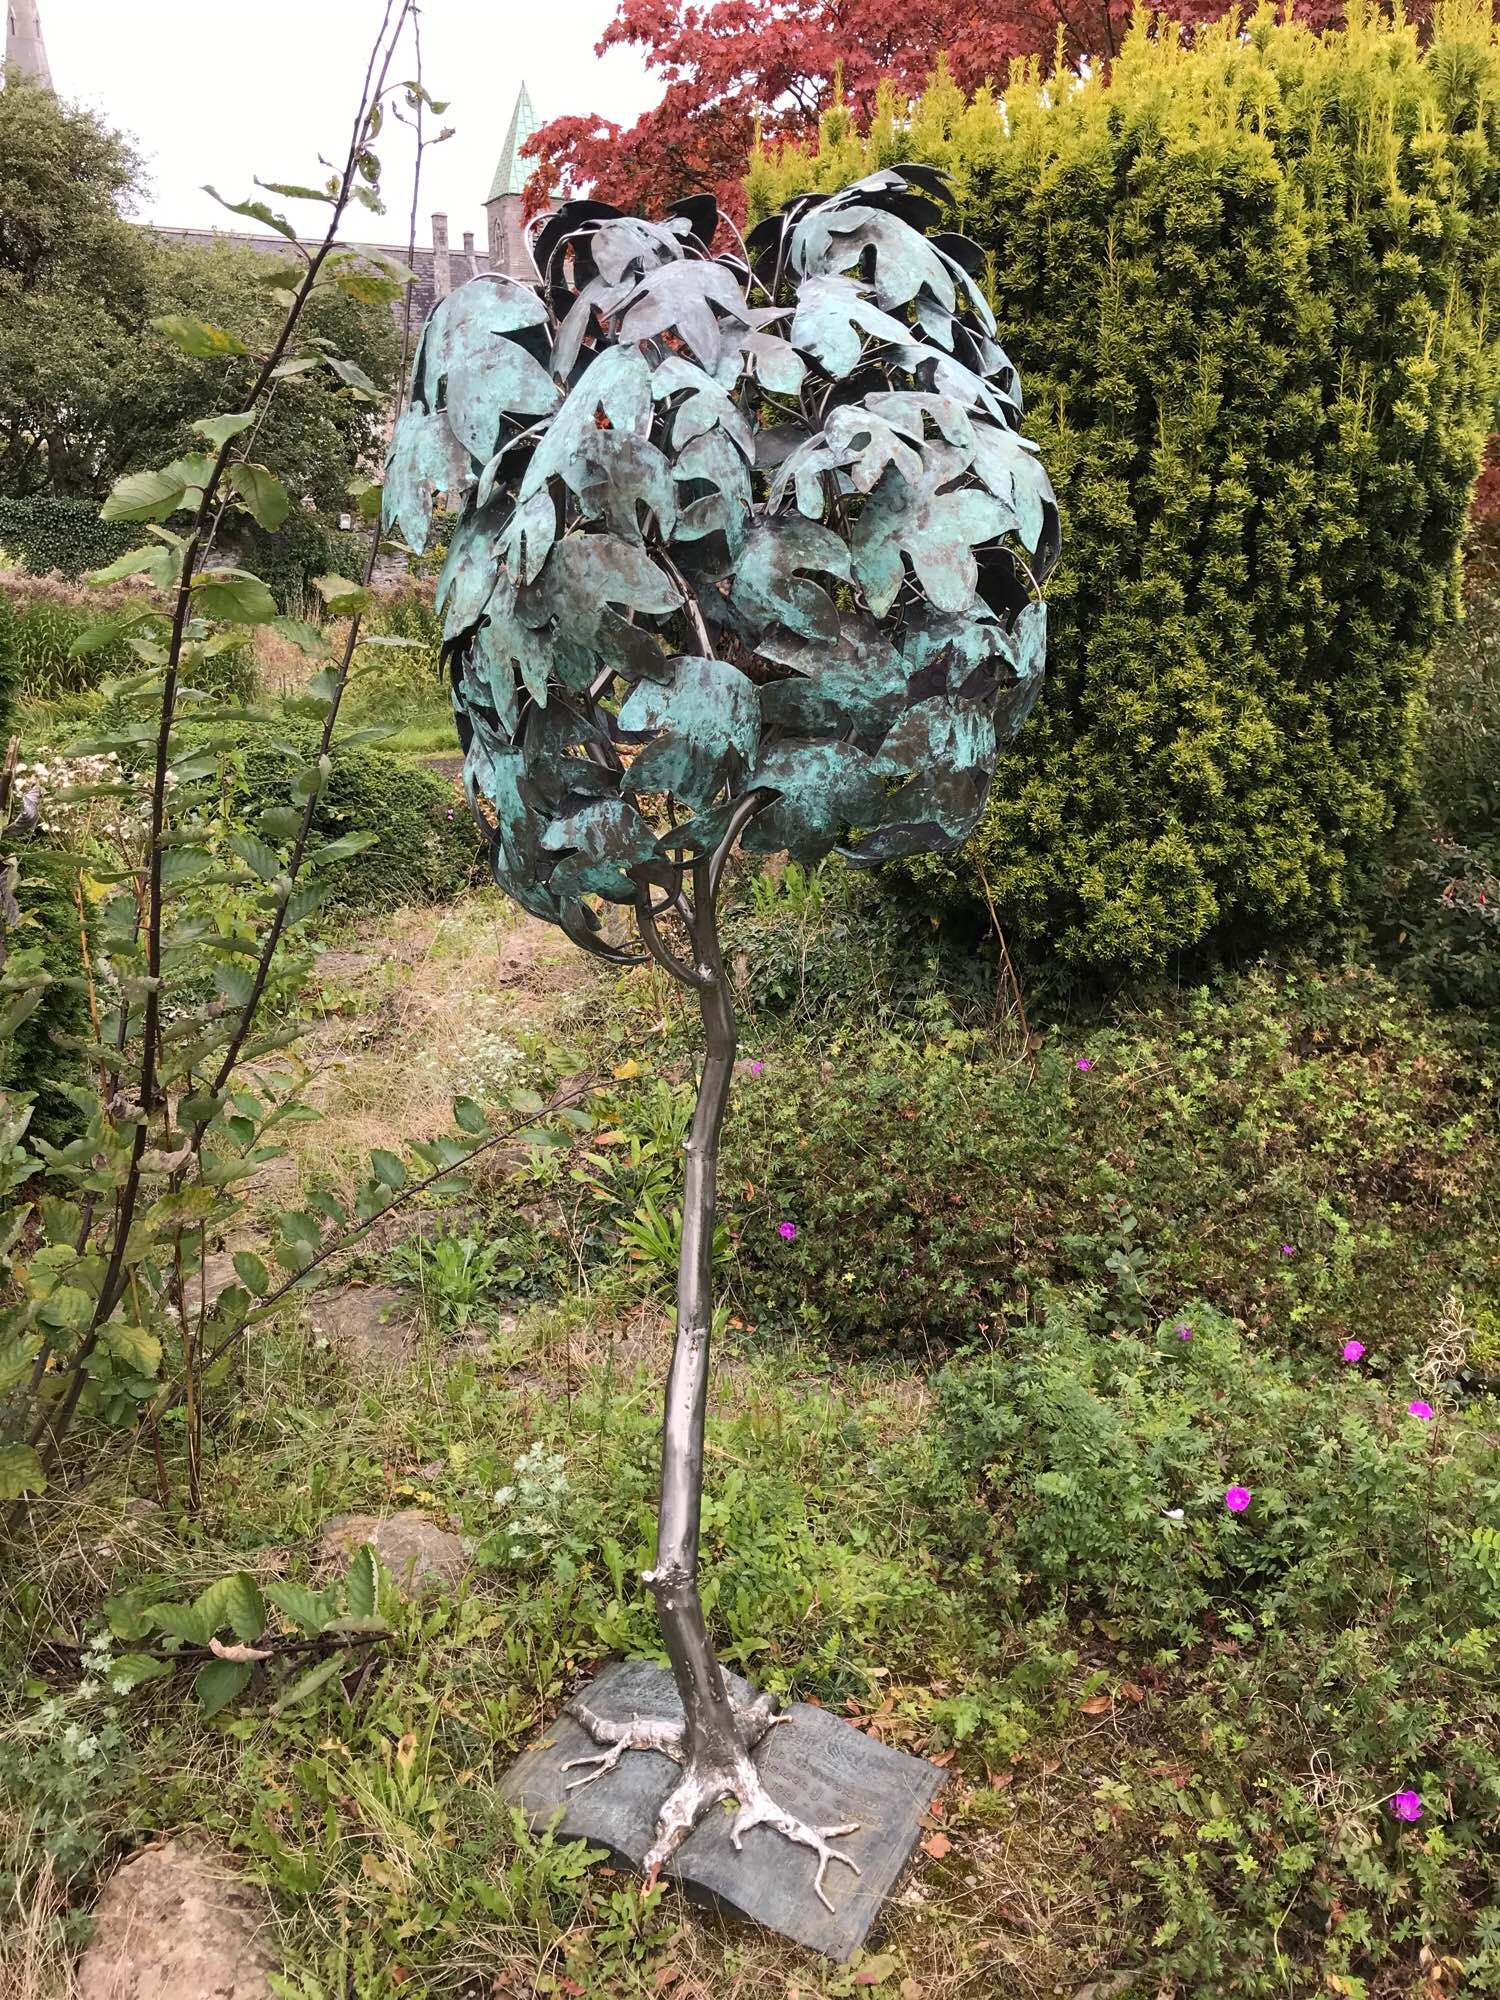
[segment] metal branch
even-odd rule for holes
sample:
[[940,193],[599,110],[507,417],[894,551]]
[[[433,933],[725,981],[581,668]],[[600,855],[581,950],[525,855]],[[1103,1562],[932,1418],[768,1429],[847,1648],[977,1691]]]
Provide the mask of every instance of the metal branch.
[[637,923],[642,939],[651,955],[662,965],[676,981],[700,991],[706,983],[699,969],[680,958],[661,937],[656,920],[657,915],[675,907],[678,899],[657,909],[651,905],[648,892],[643,892],[634,906]]

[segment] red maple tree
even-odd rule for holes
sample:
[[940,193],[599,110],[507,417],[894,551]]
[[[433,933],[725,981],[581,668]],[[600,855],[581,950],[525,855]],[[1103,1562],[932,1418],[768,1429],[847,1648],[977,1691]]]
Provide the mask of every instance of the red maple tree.
[[[1134,0],[706,0],[621,0],[595,52],[635,45],[665,86],[661,102],[628,128],[593,114],[560,117],[543,126],[526,148],[542,165],[530,184],[535,207],[549,188],[566,195],[591,191],[598,199],[655,212],[687,193],[711,187],[728,213],[743,212],[742,179],[758,125],[765,142],[810,136],[839,89],[858,123],[870,117],[880,83],[888,80],[902,98],[917,97],[942,55],[954,80],[967,94],[988,81],[1002,87],[1012,60],[1029,54],[1051,59],[1061,37],[1064,61],[1109,60],[1121,45]],[[1185,23],[1218,17],[1227,11],[1226,0],[1157,0],[1162,12]],[[1342,0],[1298,0],[1296,12],[1315,27],[1335,25],[1343,16]],[[1428,12],[1428,0],[1419,0],[1407,18]]]

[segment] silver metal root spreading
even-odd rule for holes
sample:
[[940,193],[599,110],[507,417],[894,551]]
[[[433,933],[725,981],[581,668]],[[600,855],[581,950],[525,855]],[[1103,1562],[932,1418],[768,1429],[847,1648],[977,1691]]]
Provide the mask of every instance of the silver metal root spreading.
[[684,1774],[662,1802],[654,1841],[642,1864],[649,1884],[710,1808],[727,1797],[735,1800],[739,1808],[729,1832],[735,1851],[742,1849],[744,1834],[765,1824],[796,1844],[810,1848],[818,1857],[814,1891],[830,1912],[835,1908],[824,1887],[828,1865],[840,1861],[857,1876],[862,1872],[852,1857],[829,1844],[858,1830],[859,1822],[814,1828],[780,1807],[767,1791],[749,1753],[771,1727],[792,1721],[791,1716],[774,1713],[769,1697],[760,1696],[746,1707],[734,1707],[734,1722],[742,1745],[724,1761],[705,1756],[689,1758],[686,1723],[637,1716],[625,1724],[599,1716],[579,1702],[571,1711],[595,1740],[605,1746],[598,1755],[568,1760],[562,1770],[594,1766],[585,1777],[572,1781],[569,1790],[586,1785],[613,1770],[627,1750],[656,1750],[684,1767]]

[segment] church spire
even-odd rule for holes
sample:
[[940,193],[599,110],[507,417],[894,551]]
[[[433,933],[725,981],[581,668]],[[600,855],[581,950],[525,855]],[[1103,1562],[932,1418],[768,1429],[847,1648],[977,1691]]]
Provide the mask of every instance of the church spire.
[[52,82],[36,0],[5,0],[6,12],[5,74],[7,78],[25,78],[50,90]]
[[523,157],[521,149],[540,126],[526,84],[522,81],[486,203],[494,202],[505,196],[522,194],[536,163]]

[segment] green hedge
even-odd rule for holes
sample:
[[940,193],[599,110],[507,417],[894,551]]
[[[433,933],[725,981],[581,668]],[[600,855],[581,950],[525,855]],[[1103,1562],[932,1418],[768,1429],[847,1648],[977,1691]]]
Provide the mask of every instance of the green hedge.
[[956,224],[984,245],[1001,336],[1023,375],[1029,417],[1062,500],[1065,554],[1052,588],[1048,684],[1038,711],[999,763],[990,811],[970,850],[906,870],[924,900],[977,905],[980,860],[1009,931],[1039,955],[1105,973],[1158,963],[1204,942],[1243,943],[1321,919],[1346,903],[1355,867],[1385,839],[1407,787],[1429,655],[1454,598],[1458,551],[1497,381],[1492,295],[1500,268],[1500,59],[1487,7],[1458,0],[1423,51],[1414,31],[1371,20],[1323,37],[1267,14],[1202,29],[1189,49],[1135,28],[1108,79],[1040,94],[1034,74],[970,105],[939,78],[907,127],[886,112],[863,141],[834,113],[817,152],[755,163],[751,218],[806,185],[827,188],[904,157],[936,162],[954,178]]
[[[342,749],[335,743],[332,774],[316,808],[315,832],[329,839],[350,831],[374,831],[378,842],[337,867],[330,907],[346,914],[449,899],[478,878],[483,865],[482,851],[466,805],[449,780],[400,756],[366,744]],[[246,753],[236,785],[237,797],[249,818],[262,808],[286,806],[294,776],[316,753],[316,738],[310,730],[283,734],[280,746],[259,742]]]
[[38,573],[57,570],[72,578],[105,566],[121,554],[139,545],[142,531],[137,526],[102,521],[95,502],[64,499],[45,494],[24,499],[0,498],[0,551],[26,569]]
[[19,846],[16,897],[22,921],[7,933],[7,944],[17,952],[40,946],[43,965],[54,983],[48,986],[39,1005],[8,1039],[0,1039],[0,1091],[33,1098],[30,1132],[58,1145],[77,1134],[78,1116],[63,1087],[87,1082],[87,1062],[77,1051],[60,1045],[59,1036],[85,1042],[92,1038],[87,994],[82,984],[85,971],[82,929],[73,890],[78,866],[69,856],[34,841]]

